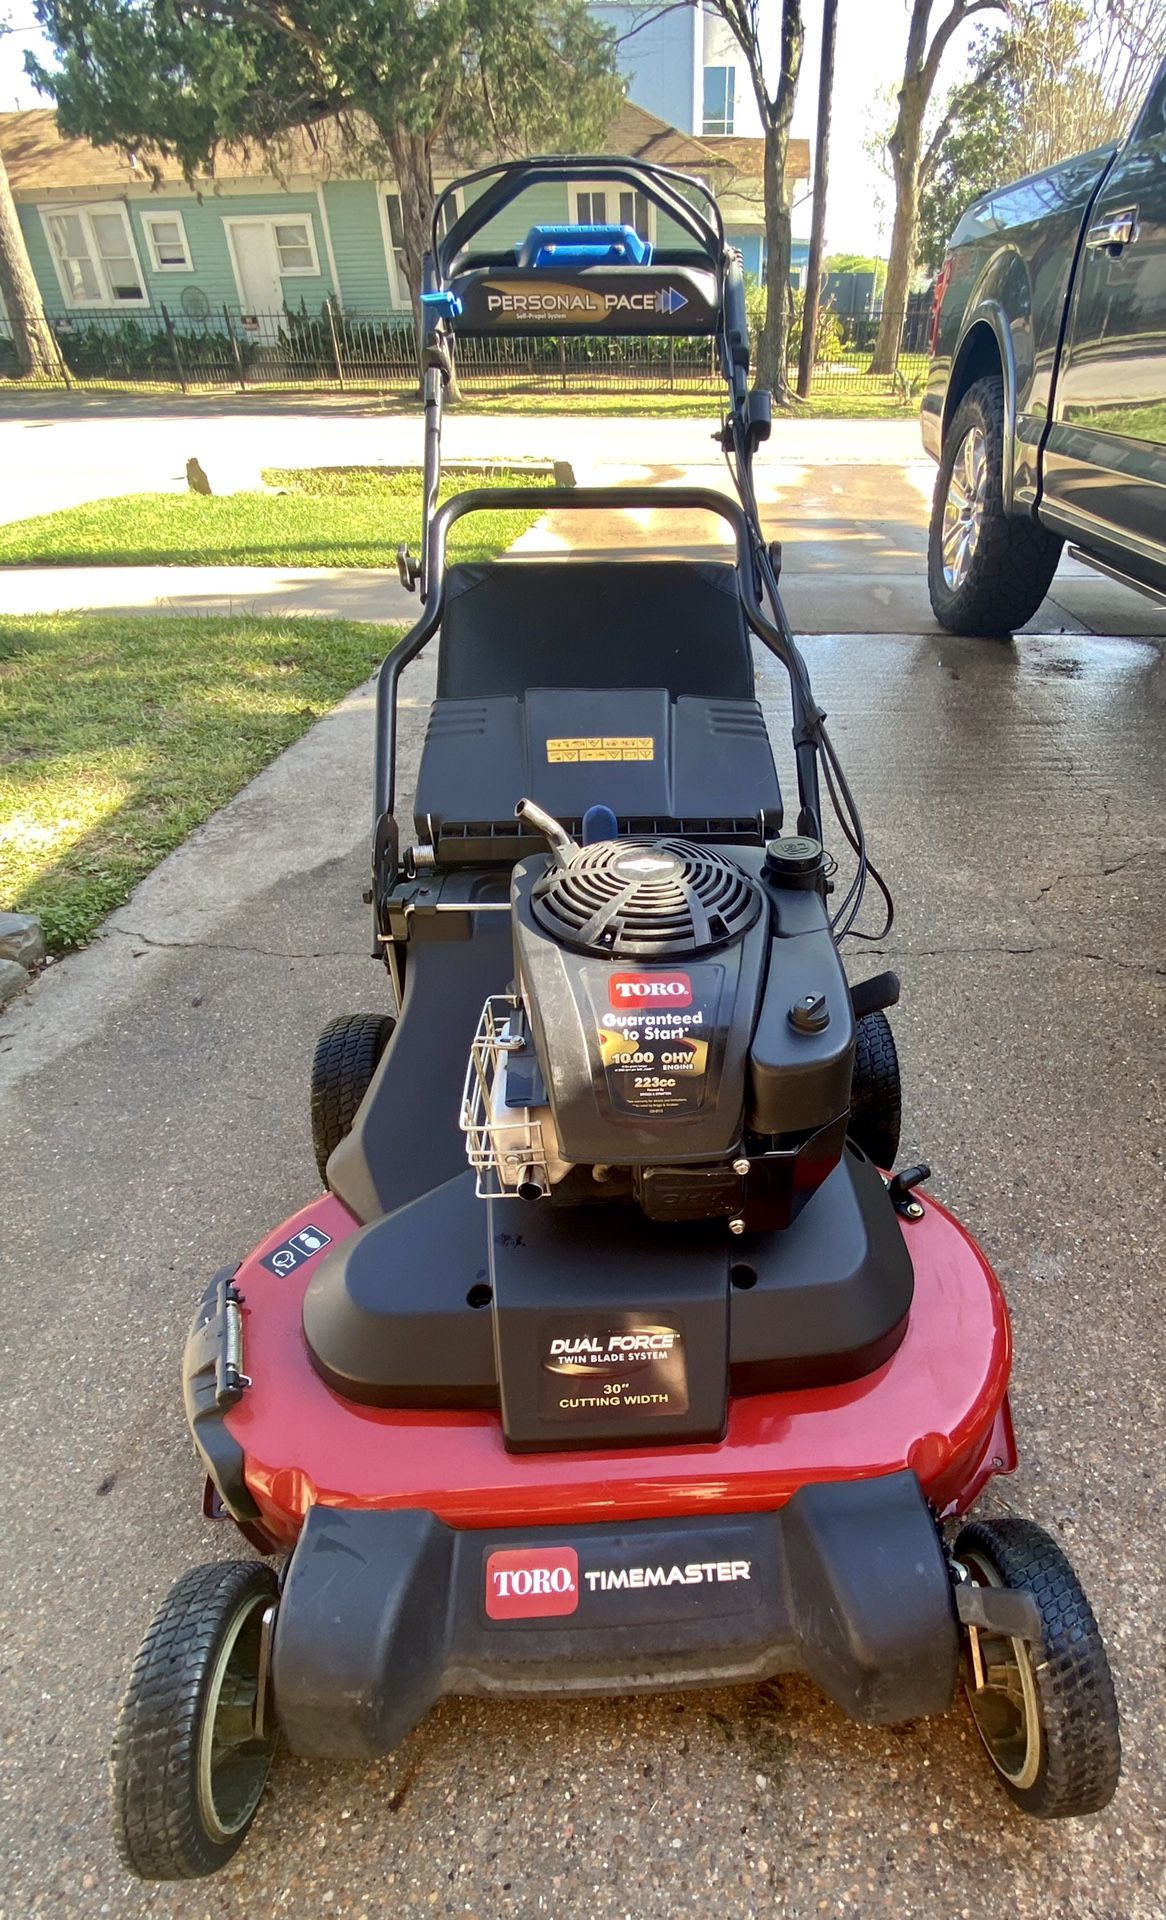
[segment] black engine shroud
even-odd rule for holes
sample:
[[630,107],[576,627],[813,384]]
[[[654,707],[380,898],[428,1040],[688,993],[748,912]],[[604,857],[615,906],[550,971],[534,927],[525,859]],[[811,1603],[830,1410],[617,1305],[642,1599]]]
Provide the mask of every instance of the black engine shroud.
[[733,849],[731,855],[680,840],[608,841],[577,850],[567,865],[539,856],[517,863],[512,882],[516,982],[530,1022],[529,1038],[506,1059],[506,1106],[535,1107],[544,1089],[561,1158],[573,1171],[550,1189],[559,1205],[635,1196],[650,1219],[663,1222],[738,1217],[749,1227],[782,1228],[841,1158],[856,1033],[849,993],[816,886],[790,885],[778,862],[758,849]]
[[[499,1409],[506,1446],[516,1452],[718,1439],[726,1426],[729,1396],[841,1383],[870,1372],[892,1354],[905,1333],[914,1280],[904,1236],[879,1172],[845,1137],[854,1041],[853,1008],[817,887],[767,869],[764,849],[733,848],[732,857],[758,910],[722,943],[662,959],[581,954],[535,919],[534,891],[550,870],[542,854],[518,863],[511,912],[495,893],[484,912],[454,878],[418,887],[401,1017],[352,1130],[329,1164],[330,1183],[366,1224],[321,1259],[304,1295],[303,1331],[316,1371],[345,1398],[379,1407]],[[515,959],[534,1013],[535,1041],[518,1076],[524,1103],[542,1098],[533,1077],[547,1063],[546,1097],[573,1151],[586,1151],[549,1199],[479,1198],[455,1122],[471,1037],[483,998],[512,982]],[[725,1006],[717,1088],[703,1111],[619,1112],[607,1088],[593,1008],[611,1006],[611,983],[622,976],[699,978],[706,963],[729,970],[734,988]]]

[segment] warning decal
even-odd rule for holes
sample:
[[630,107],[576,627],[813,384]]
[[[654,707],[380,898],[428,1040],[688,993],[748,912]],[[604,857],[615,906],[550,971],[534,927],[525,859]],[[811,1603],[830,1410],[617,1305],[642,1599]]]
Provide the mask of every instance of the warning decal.
[[655,744],[652,736],[592,736],[580,737],[551,738],[546,741],[548,763],[623,762],[652,762],[655,756]]

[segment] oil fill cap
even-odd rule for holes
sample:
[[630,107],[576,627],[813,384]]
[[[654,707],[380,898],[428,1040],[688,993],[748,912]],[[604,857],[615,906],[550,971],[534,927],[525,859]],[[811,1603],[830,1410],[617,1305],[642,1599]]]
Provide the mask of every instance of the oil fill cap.
[[764,867],[766,875],[781,884],[798,887],[816,886],[823,859],[823,845],[813,836],[797,835],[773,839],[767,843]]
[[809,1034],[822,1032],[828,1025],[830,1018],[826,995],[822,992],[812,991],[802,996],[790,1006],[788,1016],[790,1024],[798,1031]]

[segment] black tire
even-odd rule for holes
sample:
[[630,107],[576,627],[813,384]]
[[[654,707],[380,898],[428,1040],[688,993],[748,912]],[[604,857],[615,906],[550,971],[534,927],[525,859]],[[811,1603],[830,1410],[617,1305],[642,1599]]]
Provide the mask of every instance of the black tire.
[[901,1081],[896,1047],[889,1022],[884,1012],[876,1011],[858,1020],[848,1135],[879,1168],[892,1170],[899,1149],[902,1109]]
[[[934,494],[928,540],[928,580],[931,605],[939,623],[954,634],[993,636],[1010,634],[1033,616],[1047,595],[1064,543],[1029,517],[1005,514],[1003,503],[1004,394],[1002,378],[989,375],[971,385],[957,407],[944,440]],[[953,473],[974,430],[982,436],[985,456],[982,506],[964,577],[955,585],[945,579],[944,515]]]
[[[1005,1789],[1022,1810],[1043,1819],[1074,1817],[1099,1811],[1111,1801],[1120,1776],[1121,1752],[1117,1703],[1105,1648],[1090,1605],[1064,1552],[1040,1527],[1021,1518],[975,1521],[960,1531],[954,1555],[980,1582],[1032,1593],[1039,1605],[1044,1638],[1038,1651],[1017,1640],[982,1641],[986,1663],[998,1658],[997,1674],[1006,1674],[1014,1661],[1023,1705],[1017,1708],[1007,1690],[997,1690],[994,1715],[991,1689],[977,1695],[969,1681],[966,1690],[979,1733]],[[1018,1731],[1008,1738],[1012,1713]]]
[[228,1562],[193,1569],[176,1582],[153,1621],[138,1654],[116,1726],[111,1753],[111,1810],[116,1849],[126,1869],[145,1880],[180,1880],[211,1874],[231,1860],[252,1824],[274,1752],[274,1726],[260,1740],[232,1737],[253,1705],[261,1616],[278,1595],[274,1572],[258,1562]]
[[311,1069],[311,1122],[314,1153],[321,1179],[326,1179],[326,1164],[335,1146],[348,1134],[396,1022],[390,1015],[340,1015],[325,1028],[317,1044]]

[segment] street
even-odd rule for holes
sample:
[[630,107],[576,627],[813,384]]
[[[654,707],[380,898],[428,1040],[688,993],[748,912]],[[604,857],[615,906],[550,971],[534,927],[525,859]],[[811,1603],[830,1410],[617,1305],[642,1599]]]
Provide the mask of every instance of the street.
[[[796,430],[759,463],[768,531],[785,539],[790,610],[898,914],[889,939],[848,951],[853,978],[893,965],[904,983],[895,1023],[905,1080],[904,1160],[928,1158],[935,1191],[984,1243],[1014,1310],[1018,1474],[995,1483],[982,1510],[1020,1512],[1051,1528],[1074,1558],[1107,1636],[1124,1717],[1125,1783],[1105,1815],[1046,1827],[1017,1815],[994,1781],[962,1702],[944,1720],[882,1730],[853,1727],[798,1678],[735,1691],[555,1704],[448,1700],[388,1760],[365,1766],[312,1765],[281,1756],[254,1832],[226,1875],[188,1888],[140,1887],[111,1858],[104,1795],[109,1730],[136,1645],[167,1584],[193,1562],[250,1550],[205,1520],[177,1382],[182,1339],[205,1279],[313,1193],[306,1076],[316,1033],[335,1012],[384,1004],[363,906],[371,787],[371,703],[367,688],[316,728],[147,879],[98,946],[55,967],[0,1019],[0,1115],[7,1285],[0,1426],[11,1479],[5,1550],[4,1876],[0,1920],[31,1914],[289,1917],[474,1914],[478,1920],[893,1915],[896,1920],[1161,1920],[1166,1882],[1166,1701],[1160,1643],[1166,1593],[1157,1533],[1166,1496],[1162,1207],[1166,691],[1157,608],[1066,563],[1036,633],[1001,643],[939,635],[919,599],[929,468],[913,423],[835,423],[810,446]],[[706,471],[702,422],[635,422],[665,481]],[[530,420],[529,448],[598,468],[621,423],[572,420],[579,442],[566,450]],[[331,420],[352,461],[417,430],[417,422]],[[432,669],[411,668],[401,744],[412,779]],[[759,682],[775,740],[789,744],[781,673],[762,657]],[[501,441],[499,420],[451,424],[450,454]],[[527,550],[554,550],[555,521],[532,530]]]

